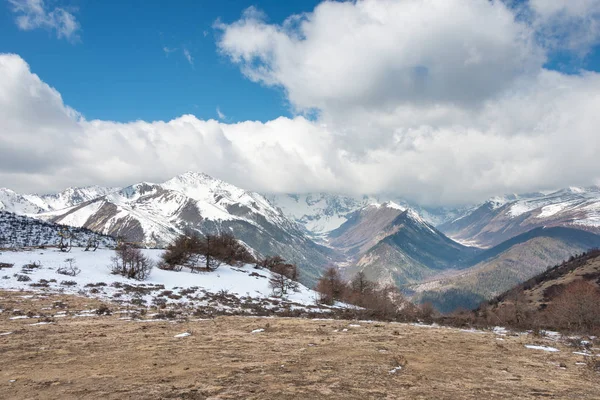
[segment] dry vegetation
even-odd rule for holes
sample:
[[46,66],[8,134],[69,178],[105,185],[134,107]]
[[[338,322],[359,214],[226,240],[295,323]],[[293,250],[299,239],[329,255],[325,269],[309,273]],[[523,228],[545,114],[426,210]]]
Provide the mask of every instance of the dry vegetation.
[[[269,399],[327,398],[336,399],[407,398],[440,399],[536,399],[541,397],[567,399],[594,399],[600,392],[600,376],[584,362],[584,356],[573,354],[574,347],[530,335],[499,336],[491,332],[474,332],[457,329],[389,323],[283,318],[226,317],[202,320],[125,320],[128,311],[87,298],[0,291],[0,333],[13,332],[8,335],[0,335],[2,362],[0,369],[0,391],[5,399],[88,398],[127,399]],[[525,344],[550,345],[561,350],[553,353],[524,348]],[[9,319],[20,315],[38,318]],[[184,332],[191,333],[186,337],[174,337]],[[50,323],[42,325],[30,325],[39,321]]]
[[492,323],[531,328],[551,328],[566,332],[596,334],[600,334],[600,250],[592,250],[553,267],[542,273],[524,282],[485,305],[481,306],[477,314]]

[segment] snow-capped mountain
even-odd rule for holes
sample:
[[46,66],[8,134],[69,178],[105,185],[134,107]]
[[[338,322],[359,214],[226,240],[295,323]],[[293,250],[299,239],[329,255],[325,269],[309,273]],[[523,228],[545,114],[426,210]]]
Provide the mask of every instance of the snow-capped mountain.
[[376,200],[367,196],[359,197],[354,197],[323,193],[315,194],[298,194],[266,195],[270,202],[281,209],[286,216],[305,227],[308,232],[318,235],[331,231],[337,228],[347,221],[347,215],[355,211]]
[[36,205],[41,209],[45,211],[49,211],[60,210],[80,204],[84,202],[92,200],[118,190],[120,188],[110,188],[98,186],[88,186],[79,188],[75,187],[70,187],[61,192],[54,194],[46,194],[42,195],[32,194],[27,194],[22,196],[23,198]]
[[440,206],[436,207],[425,207],[392,195],[350,196],[322,193],[314,194],[298,194],[266,195],[270,202],[281,209],[287,217],[305,227],[308,232],[320,236],[336,229],[346,222],[350,214],[372,203],[379,203],[392,202],[405,209],[409,208],[417,212],[427,222],[435,226],[462,216],[470,210],[473,206],[451,207]]
[[586,230],[596,233],[600,233],[600,188],[595,186],[586,188],[573,187],[546,194],[542,193],[535,193],[512,197],[493,198],[475,208],[468,214],[439,226],[440,230],[454,239],[466,243],[483,247],[489,247],[528,231],[537,227],[563,226]]
[[102,233],[152,246],[165,246],[183,231],[192,230],[205,234],[229,231],[258,254],[267,255],[278,254],[301,267],[306,282],[313,282],[320,272],[321,268],[329,262],[330,250],[311,241],[298,225],[286,218],[280,210],[272,205],[260,194],[247,191],[201,173],[188,172],[160,184],[144,182],[132,185],[65,209],[38,214],[39,218],[62,224],[86,228]]
[[20,215],[25,214],[36,214],[44,211],[45,210],[34,203],[30,201],[23,195],[17,193],[9,189],[4,188],[0,188],[0,211],[12,212]]
[[105,195],[114,191],[120,190],[117,188],[109,188],[97,186],[90,186],[79,188],[70,187],[61,192],[54,194],[46,194],[42,195],[34,194],[19,194],[9,189],[4,188],[0,188],[0,210],[16,213],[22,215],[33,215],[48,211],[52,211],[64,209]]

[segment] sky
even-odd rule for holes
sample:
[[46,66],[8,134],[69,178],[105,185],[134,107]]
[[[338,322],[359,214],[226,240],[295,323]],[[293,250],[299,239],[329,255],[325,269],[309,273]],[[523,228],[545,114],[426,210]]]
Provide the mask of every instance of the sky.
[[304,1],[254,0],[149,2],[140,0],[91,2],[79,0],[0,0],[0,185],[21,192],[45,193],[83,185],[123,186],[142,181],[159,182],[189,170],[201,171],[249,190],[272,193],[328,192],[350,194],[391,193],[426,205],[453,205],[481,201],[493,195],[599,184],[600,178],[600,0],[410,0]]

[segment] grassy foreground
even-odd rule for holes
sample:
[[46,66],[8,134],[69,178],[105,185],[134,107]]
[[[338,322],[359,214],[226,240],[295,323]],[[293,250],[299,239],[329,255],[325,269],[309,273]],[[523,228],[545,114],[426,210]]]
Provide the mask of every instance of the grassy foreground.
[[[128,314],[110,303],[113,315],[99,315],[90,311],[102,305],[99,301],[75,296],[30,294],[22,292],[0,292],[0,392],[5,399],[91,398],[118,399],[362,399],[531,399],[546,398],[569,399],[597,399],[600,392],[600,375],[587,368],[581,355],[573,354],[576,349],[565,344],[525,334],[518,335],[391,323],[283,318],[227,317],[204,320],[157,321],[148,316],[135,320],[126,319]],[[551,346],[561,351],[553,352],[525,348],[532,344]],[[183,333],[191,334],[184,337],[174,337]]]

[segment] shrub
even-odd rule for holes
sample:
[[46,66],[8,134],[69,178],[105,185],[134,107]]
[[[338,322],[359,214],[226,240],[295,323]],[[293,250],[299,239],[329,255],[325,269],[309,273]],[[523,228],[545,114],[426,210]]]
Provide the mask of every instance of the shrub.
[[100,305],[96,310],[96,314],[99,315],[111,315],[112,313],[112,311],[105,305]]
[[14,276],[16,277],[18,282],[26,282],[31,281],[31,278],[29,276],[20,274],[15,274]]
[[600,329],[600,291],[593,285],[585,281],[581,280],[573,282],[566,286],[547,308],[546,315],[551,326],[577,332],[591,332]]
[[64,266],[57,269],[56,272],[59,274],[70,276],[77,276],[81,271],[75,264],[75,259],[73,258],[68,258],[64,261],[68,264]]
[[271,268],[272,275],[269,279],[269,285],[272,290],[274,295],[280,297],[286,296],[290,291],[299,292],[298,273],[296,265],[281,262]]
[[141,250],[128,244],[124,244],[117,247],[115,251],[116,255],[112,258],[111,273],[123,276],[130,279],[143,280],[149,276],[153,266],[151,260],[145,256],[143,254]]

